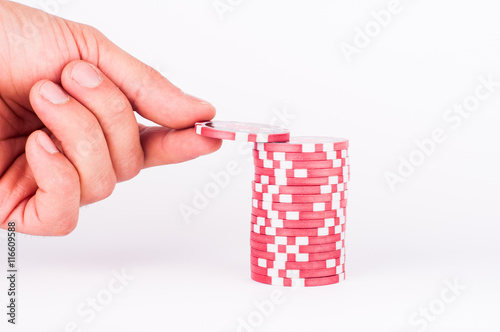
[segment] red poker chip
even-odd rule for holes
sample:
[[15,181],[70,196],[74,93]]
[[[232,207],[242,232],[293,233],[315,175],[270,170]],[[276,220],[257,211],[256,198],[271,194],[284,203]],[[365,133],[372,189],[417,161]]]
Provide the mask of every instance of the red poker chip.
[[272,277],[260,275],[252,272],[251,275],[252,280],[262,283],[276,286],[295,287],[308,287],[323,286],[335,284],[339,283],[345,280],[345,274],[343,273],[334,276],[314,278],[303,278],[297,279]]
[[344,256],[345,251],[344,248],[338,250],[326,252],[312,253],[294,253],[296,254],[288,253],[277,253],[258,250],[251,247],[251,256],[253,256],[270,260],[285,261],[307,262],[314,261],[319,261],[337,258]]
[[252,207],[252,214],[258,217],[262,217],[272,219],[302,220],[315,219],[324,219],[341,217],[346,215],[345,208],[337,209],[338,210],[321,211],[280,211],[268,210]]
[[276,185],[264,184],[252,181],[252,189],[256,192],[272,194],[279,194],[286,195],[284,194],[295,195],[314,195],[334,193],[339,192],[346,191],[348,188],[348,184],[346,183],[312,186],[314,185],[306,186],[296,186]]
[[300,153],[323,152],[341,150],[346,150],[349,146],[349,141],[343,138],[325,137],[314,137],[291,137],[288,142],[280,143],[255,143],[255,149],[258,150],[274,152],[287,152]]
[[295,287],[305,287],[324,286],[329,285],[336,284],[345,280],[345,274],[343,273],[334,276],[315,278],[302,278],[298,279],[284,278],[272,277],[260,275],[252,272],[251,275],[252,280],[262,283],[272,285],[278,286]]
[[345,271],[345,265],[343,264],[335,267],[324,269],[312,269],[298,270],[278,269],[266,268],[251,264],[251,272],[261,275],[270,277],[287,278],[293,279],[308,278],[328,277],[340,274]]
[[253,149],[253,157],[259,159],[267,160],[286,161],[316,161],[331,160],[347,158],[348,156],[348,150],[342,150],[322,152],[303,153],[301,152],[297,153],[287,152],[272,152]]
[[289,211],[304,212],[302,211],[311,212],[322,212],[327,211],[338,210],[347,207],[347,200],[335,201],[324,202],[310,203],[281,203],[261,201],[253,199],[252,202],[252,207],[257,208],[269,211]]
[[344,183],[349,180],[349,175],[343,176],[318,177],[306,178],[277,177],[264,175],[256,174],[254,176],[254,181],[258,183],[263,184],[285,186],[311,186],[334,185]]
[[325,194],[306,195],[294,194],[274,194],[262,193],[253,191],[252,198],[259,201],[271,202],[282,203],[292,203],[296,204],[307,203],[318,203],[325,202],[338,201],[347,199],[347,191]]
[[257,167],[273,169],[291,169],[289,170],[298,169],[327,169],[343,167],[349,165],[349,158],[331,160],[317,161],[280,161],[254,158],[254,165]]
[[340,225],[345,224],[346,220],[346,217],[342,217],[321,219],[292,220],[276,219],[272,219],[260,217],[251,214],[251,223],[257,225],[266,227],[279,228],[289,228],[293,229],[298,228],[300,229],[305,228],[321,228],[332,227]]
[[290,270],[294,269],[296,270],[319,269],[326,269],[334,267],[341,265],[345,263],[345,256],[340,257],[338,258],[321,261],[305,262],[297,262],[281,261],[269,260],[252,256],[251,257],[251,264],[261,267],[285,270]]
[[251,227],[251,231],[258,234],[274,236],[281,236],[304,237],[316,237],[334,235],[344,233],[346,228],[344,224],[338,226],[319,228],[304,228],[300,229],[282,228],[277,228],[260,226],[252,223]]
[[226,121],[209,121],[207,122],[199,122],[195,124],[196,133],[200,135],[213,138],[231,140],[249,142],[285,142],[289,140],[290,134],[289,130],[281,127],[263,124]]
[[320,253],[341,250],[345,246],[344,240],[339,241],[325,244],[309,245],[287,245],[266,243],[262,243],[250,240],[251,248],[258,250],[270,252],[275,253],[300,254],[305,253],[303,254]]
[[255,174],[271,176],[275,177],[298,178],[312,178],[319,177],[342,176],[347,176],[350,172],[350,167],[348,166],[334,168],[318,169],[284,169],[257,167],[256,165],[255,170]]
[[344,240],[345,234],[343,233],[331,235],[324,236],[310,237],[299,237],[277,236],[272,236],[260,234],[251,231],[250,237],[251,241],[267,244],[293,245],[310,245],[327,244],[336,242]]

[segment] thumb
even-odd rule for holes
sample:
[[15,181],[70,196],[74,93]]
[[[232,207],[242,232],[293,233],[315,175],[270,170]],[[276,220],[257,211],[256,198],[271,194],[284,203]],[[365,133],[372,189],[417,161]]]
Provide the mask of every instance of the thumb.
[[[95,37],[98,57],[96,65],[122,90],[138,113],[142,116],[160,125],[175,129],[181,129],[193,126],[195,122],[210,120],[215,116],[215,108],[209,103],[186,94],[171,83],[157,71],[138,60],[114,44],[101,33],[95,29],[91,28],[91,33]],[[80,47],[88,48],[88,40]],[[92,59],[83,59],[91,62]]]
[[57,148],[44,131],[35,131],[28,139],[26,146],[26,156],[34,177],[39,188],[34,196],[30,198],[26,205],[24,213],[24,221],[20,230],[18,231],[34,235],[47,235],[54,236],[67,235],[75,228],[78,221],[80,198],[80,186],[78,173],[70,162]]

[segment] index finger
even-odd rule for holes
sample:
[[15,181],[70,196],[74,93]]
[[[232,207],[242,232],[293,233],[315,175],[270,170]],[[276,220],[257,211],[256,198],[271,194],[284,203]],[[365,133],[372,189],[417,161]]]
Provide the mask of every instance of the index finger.
[[[87,57],[83,59],[95,65],[121,89],[130,101],[134,109],[142,116],[158,124],[169,128],[180,129],[192,127],[195,122],[211,120],[215,115],[215,108],[209,103],[184,93],[170,82],[158,72],[127,53],[111,42],[100,32],[88,26],[89,31],[83,31],[91,34],[96,40],[99,56],[95,58]],[[72,29],[82,29],[74,26],[73,22],[68,22]],[[86,47],[82,43],[81,47]]]

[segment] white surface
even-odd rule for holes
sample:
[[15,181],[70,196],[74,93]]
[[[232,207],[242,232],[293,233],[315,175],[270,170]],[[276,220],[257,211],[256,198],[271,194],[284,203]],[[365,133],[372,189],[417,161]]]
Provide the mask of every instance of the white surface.
[[[255,303],[284,294],[284,300],[254,331],[418,331],[408,320],[420,307],[436,305],[449,280],[457,279],[467,288],[430,323],[427,331],[491,331],[500,329],[499,312],[500,193],[499,123],[500,88],[456,129],[442,119],[446,110],[475,92],[480,76],[500,78],[500,9],[496,1],[416,1],[402,0],[403,10],[348,64],[338,46],[343,42],[352,43],[356,29],[373,20],[369,12],[386,8],[389,1],[242,1],[221,21],[210,1],[134,1],[60,0],[59,16],[96,26],[123,48],[159,70],[183,90],[212,102],[219,111],[216,119],[271,123],[276,110],[287,110],[296,116],[285,124],[296,135],[340,136],[350,139],[351,174],[347,244],[347,280],[341,285],[293,290],[259,284],[249,279],[249,241],[252,169],[247,145],[228,141],[218,153],[188,163],[147,170],[128,183],[120,184],[110,199],[83,209],[78,229],[66,238],[19,238],[20,290],[19,326],[7,326],[2,309],[0,331],[64,331],[69,321],[77,321],[82,331],[238,331],[238,322],[256,311]],[[449,138],[394,192],[390,192],[383,173],[397,170],[399,156],[407,157],[415,148],[414,141],[429,137],[436,127],[444,128]],[[179,213],[179,205],[190,203],[195,192],[213,181],[208,173],[238,166],[228,185],[188,224]],[[81,303],[103,291],[113,279],[112,271],[124,270],[136,277],[89,324],[75,312]],[[6,281],[0,279],[0,293],[5,300]],[[22,1],[39,8],[40,1]]]

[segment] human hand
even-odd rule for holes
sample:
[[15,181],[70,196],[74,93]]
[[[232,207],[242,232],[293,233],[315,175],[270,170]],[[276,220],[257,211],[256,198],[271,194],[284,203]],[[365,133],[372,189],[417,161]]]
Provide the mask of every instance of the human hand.
[[[215,114],[214,106],[185,94],[157,72],[120,49],[94,28],[62,19],[22,5],[0,0],[0,74],[0,228],[7,228],[7,221],[16,221],[16,232],[37,235],[67,235],[77,226],[79,207],[102,200],[111,194],[117,182],[133,178],[143,168],[186,161],[214,151],[220,147],[221,141],[196,135],[192,127],[196,121],[211,120]],[[30,38],[25,38],[22,31],[29,22],[37,22],[37,33]],[[134,111],[160,126],[146,127],[136,122]]]

